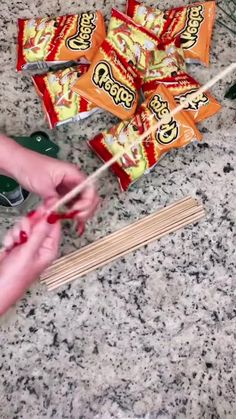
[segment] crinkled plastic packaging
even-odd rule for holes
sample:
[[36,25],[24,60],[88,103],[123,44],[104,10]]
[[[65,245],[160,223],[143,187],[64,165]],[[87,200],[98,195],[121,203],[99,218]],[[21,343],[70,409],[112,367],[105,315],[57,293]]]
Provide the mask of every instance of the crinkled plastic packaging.
[[63,70],[59,70],[56,72],[49,72],[43,75],[37,75],[33,76],[33,81],[39,96],[42,100],[44,110],[51,128],[70,122],[80,120],[86,118],[99,109],[91,102],[72,91],[71,87],[81,75],[88,71],[89,65],[79,65],[77,66],[68,68]]
[[193,3],[187,6],[172,9],[165,12],[166,23],[165,24],[161,36],[164,39],[168,39],[174,36],[180,36],[181,40],[181,44],[184,51],[185,57],[189,62],[199,62],[208,66],[209,64],[209,54],[212,34],[215,18],[215,14],[216,6],[215,1],[206,1],[202,2]]
[[172,149],[184,147],[194,140],[201,140],[202,136],[196,127],[191,117],[184,111],[179,112],[176,116],[168,118],[168,114],[176,107],[176,103],[172,95],[165,86],[160,85],[152,95],[142,104],[137,113],[131,120],[123,122],[100,134],[93,139],[89,141],[89,145],[101,159],[105,162],[124,149],[128,144],[132,145],[137,138],[158,122],[163,116],[167,116],[167,120],[157,131],[154,127],[153,133],[139,144],[134,144],[129,151],[125,151],[122,157],[113,165],[111,169],[118,178],[122,190],[127,190],[131,184],[136,181],[155,166],[163,155]]
[[122,57],[120,55],[107,40],[105,40],[96,55],[87,73],[78,80],[73,87],[73,91],[81,95],[94,103],[100,108],[102,108],[112,113],[121,119],[128,119],[135,113],[139,99],[140,79],[138,74],[134,68]]
[[155,81],[159,78],[174,76],[180,71],[185,71],[186,67],[183,49],[180,44],[180,38],[176,37],[165,41],[160,45],[159,49],[155,51],[153,63],[148,67],[145,75],[144,82],[145,83],[152,81]]
[[159,41],[156,36],[142,26],[136,23],[130,18],[117,10],[113,8],[107,36],[109,41],[118,52],[123,57],[137,69],[141,77],[143,77],[148,67],[154,60],[154,52],[158,49]]
[[157,36],[159,37],[163,30],[166,19],[165,18],[165,13],[161,10],[151,7],[147,6],[145,3],[141,3],[135,0],[127,0],[127,15],[131,17],[136,23],[142,26],[148,30],[153,32]]
[[[172,77],[168,77],[151,81],[144,84],[142,88],[145,98],[147,98],[152,95],[159,85],[164,85],[171,93],[178,104],[187,99],[189,95],[195,92],[200,88],[200,83],[198,82],[192,77],[186,73],[181,72],[176,75]],[[195,100],[191,102],[185,107],[185,111],[189,113],[196,123],[210,117],[216,113],[221,109],[221,105],[217,101],[211,94],[209,91],[207,91],[197,96]]]
[[80,14],[64,16],[52,19],[47,18],[31,19],[19,19],[18,24],[18,56],[17,69],[18,71],[30,69],[34,70],[39,69],[46,69],[52,66],[71,61],[80,62],[91,62],[99,47],[103,41],[106,35],[104,20],[100,11],[95,12],[84,12]]

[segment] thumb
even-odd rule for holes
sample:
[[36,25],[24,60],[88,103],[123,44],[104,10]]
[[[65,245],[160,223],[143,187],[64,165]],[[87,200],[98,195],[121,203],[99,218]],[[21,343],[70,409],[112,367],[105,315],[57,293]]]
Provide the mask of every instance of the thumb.
[[32,258],[42,245],[47,237],[50,236],[50,235],[52,227],[49,223],[48,224],[46,218],[43,217],[33,225],[33,228],[31,229],[30,236],[27,242],[23,245],[25,249],[26,251],[27,249],[27,254],[32,256]]

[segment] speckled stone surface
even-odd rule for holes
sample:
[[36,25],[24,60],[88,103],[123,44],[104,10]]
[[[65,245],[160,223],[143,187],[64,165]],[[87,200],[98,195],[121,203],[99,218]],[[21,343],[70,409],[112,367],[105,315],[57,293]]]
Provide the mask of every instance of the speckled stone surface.
[[[166,204],[189,194],[203,200],[207,214],[205,220],[165,238],[93,273],[50,295],[42,286],[36,284],[18,304],[4,317],[0,319],[0,419],[54,418],[59,419],[125,418],[168,419],[236,419],[235,379],[236,375],[235,309],[236,305],[235,282],[235,220],[236,216],[235,175],[236,166],[235,103],[223,99],[224,93],[234,76],[214,87],[213,92],[223,105],[223,111],[200,126],[204,134],[203,143],[173,153],[161,161],[154,171],[137,183],[129,193],[120,194],[116,180],[110,173],[99,184],[100,193],[104,197],[102,208],[95,219],[90,223],[83,239],[76,239],[65,233],[62,252],[67,253],[105,235]],[[49,0],[2,0],[0,10],[1,17],[0,42],[1,57],[0,84],[0,129],[9,135],[23,134],[46,128],[40,105],[29,77],[15,73],[16,18],[57,13],[61,14],[100,7],[108,16],[115,1],[87,1],[85,6],[77,1]],[[91,173],[100,163],[87,148],[85,140],[114,122],[112,116],[102,113],[82,122],[52,131],[51,136],[60,146],[64,158],[79,164],[87,173]],[[193,64],[188,70],[203,83],[235,58],[236,50],[233,36],[217,25],[214,30],[210,70]],[[1,236],[12,221],[1,217]],[[182,3],[168,1],[168,6]]]

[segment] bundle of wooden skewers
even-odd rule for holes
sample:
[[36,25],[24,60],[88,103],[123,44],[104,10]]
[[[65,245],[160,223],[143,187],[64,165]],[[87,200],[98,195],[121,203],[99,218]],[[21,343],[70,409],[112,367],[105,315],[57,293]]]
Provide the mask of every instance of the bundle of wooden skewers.
[[140,247],[188,225],[201,219],[204,215],[204,210],[201,204],[191,197],[187,197],[130,225],[95,242],[56,261],[45,273],[41,280],[48,286],[49,290],[55,289],[82,276],[119,258]]

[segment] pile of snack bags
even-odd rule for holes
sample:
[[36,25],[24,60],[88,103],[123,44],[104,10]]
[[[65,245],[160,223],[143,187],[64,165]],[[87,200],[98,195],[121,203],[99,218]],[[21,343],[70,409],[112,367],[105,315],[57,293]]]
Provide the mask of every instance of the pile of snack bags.
[[[125,14],[113,8],[107,34],[101,11],[83,13],[53,18],[19,19],[18,52],[17,71],[31,70],[36,73],[44,71],[44,74],[35,74],[32,78],[51,128],[55,127],[67,122],[80,120],[99,110],[106,110],[120,118],[121,122],[90,140],[89,145],[104,162],[120,151],[139,134],[141,135],[189,95],[199,88],[200,84],[186,72],[186,62],[197,62],[208,66],[210,45],[215,16],[215,1],[200,2],[169,10],[161,10],[147,6],[135,0],[128,0]],[[171,149],[183,147],[195,140],[200,141],[203,137],[195,125],[219,111],[221,106],[210,93],[206,92],[193,101],[183,110],[163,124],[139,145],[135,145],[112,166],[112,170],[118,178],[122,190],[127,190],[130,185],[157,164],[161,157]]]

